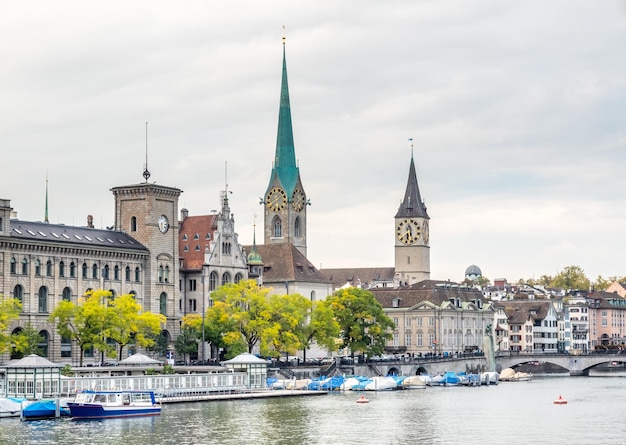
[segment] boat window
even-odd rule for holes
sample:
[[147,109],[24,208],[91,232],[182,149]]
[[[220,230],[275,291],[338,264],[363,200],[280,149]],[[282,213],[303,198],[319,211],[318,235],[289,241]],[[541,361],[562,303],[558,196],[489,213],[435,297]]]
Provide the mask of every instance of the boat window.
[[102,394],[96,394],[94,400],[96,402],[106,402],[106,395]]
[[111,403],[116,403],[116,394],[109,394],[108,397],[108,402]]

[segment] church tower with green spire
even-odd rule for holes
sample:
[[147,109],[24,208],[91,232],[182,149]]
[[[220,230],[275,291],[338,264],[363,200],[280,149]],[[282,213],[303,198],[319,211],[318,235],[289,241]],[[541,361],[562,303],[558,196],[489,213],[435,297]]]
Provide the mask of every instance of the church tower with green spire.
[[306,233],[307,220],[306,215],[308,201],[301,180],[298,166],[296,162],[288,87],[285,49],[285,37],[283,37],[283,53],[282,74],[276,150],[269,183],[262,201],[264,208],[264,241],[265,245],[278,244],[292,244],[306,257],[307,244]]
[[410,285],[421,281],[430,279],[429,218],[426,207],[420,195],[413,156],[413,147],[411,144],[411,156],[408,180],[404,198],[395,216],[395,272],[394,281],[396,285],[401,286]]

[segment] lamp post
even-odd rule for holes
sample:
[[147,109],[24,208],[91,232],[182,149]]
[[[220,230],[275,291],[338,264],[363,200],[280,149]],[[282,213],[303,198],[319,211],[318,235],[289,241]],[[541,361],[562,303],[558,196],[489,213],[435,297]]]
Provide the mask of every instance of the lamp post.
[[206,363],[205,362],[205,325],[206,291],[206,279],[207,265],[203,265],[202,274],[202,289],[203,287],[202,296],[202,307],[201,324],[202,334],[201,332],[202,338],[202,348],[201,352],[202,364]]

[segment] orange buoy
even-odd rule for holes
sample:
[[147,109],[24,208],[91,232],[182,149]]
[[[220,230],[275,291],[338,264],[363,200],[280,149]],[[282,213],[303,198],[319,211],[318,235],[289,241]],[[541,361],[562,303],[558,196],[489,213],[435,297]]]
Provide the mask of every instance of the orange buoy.
[[358,399],[357,399],[356,403],[368,403],[369,401],[370,400],[366,399],[364,395],[360,395],[362,396]]
[[559,396],[555,401],[554,399],[554,404],[563,405],[568,403],[567,400],[563,399],[561,395],[559,395]]

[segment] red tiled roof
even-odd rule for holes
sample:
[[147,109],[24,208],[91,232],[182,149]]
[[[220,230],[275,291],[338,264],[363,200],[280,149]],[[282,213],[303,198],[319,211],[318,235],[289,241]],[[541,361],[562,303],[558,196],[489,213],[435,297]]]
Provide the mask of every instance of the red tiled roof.
[[179,231],[179,256],[182,261],[182,270],[200,270],[204,262],[204,253],[209,247],[210,242],[214,239],[214,232],[217,228],[217,215],[203,215],[199,216],[188,216],[181,223]]

